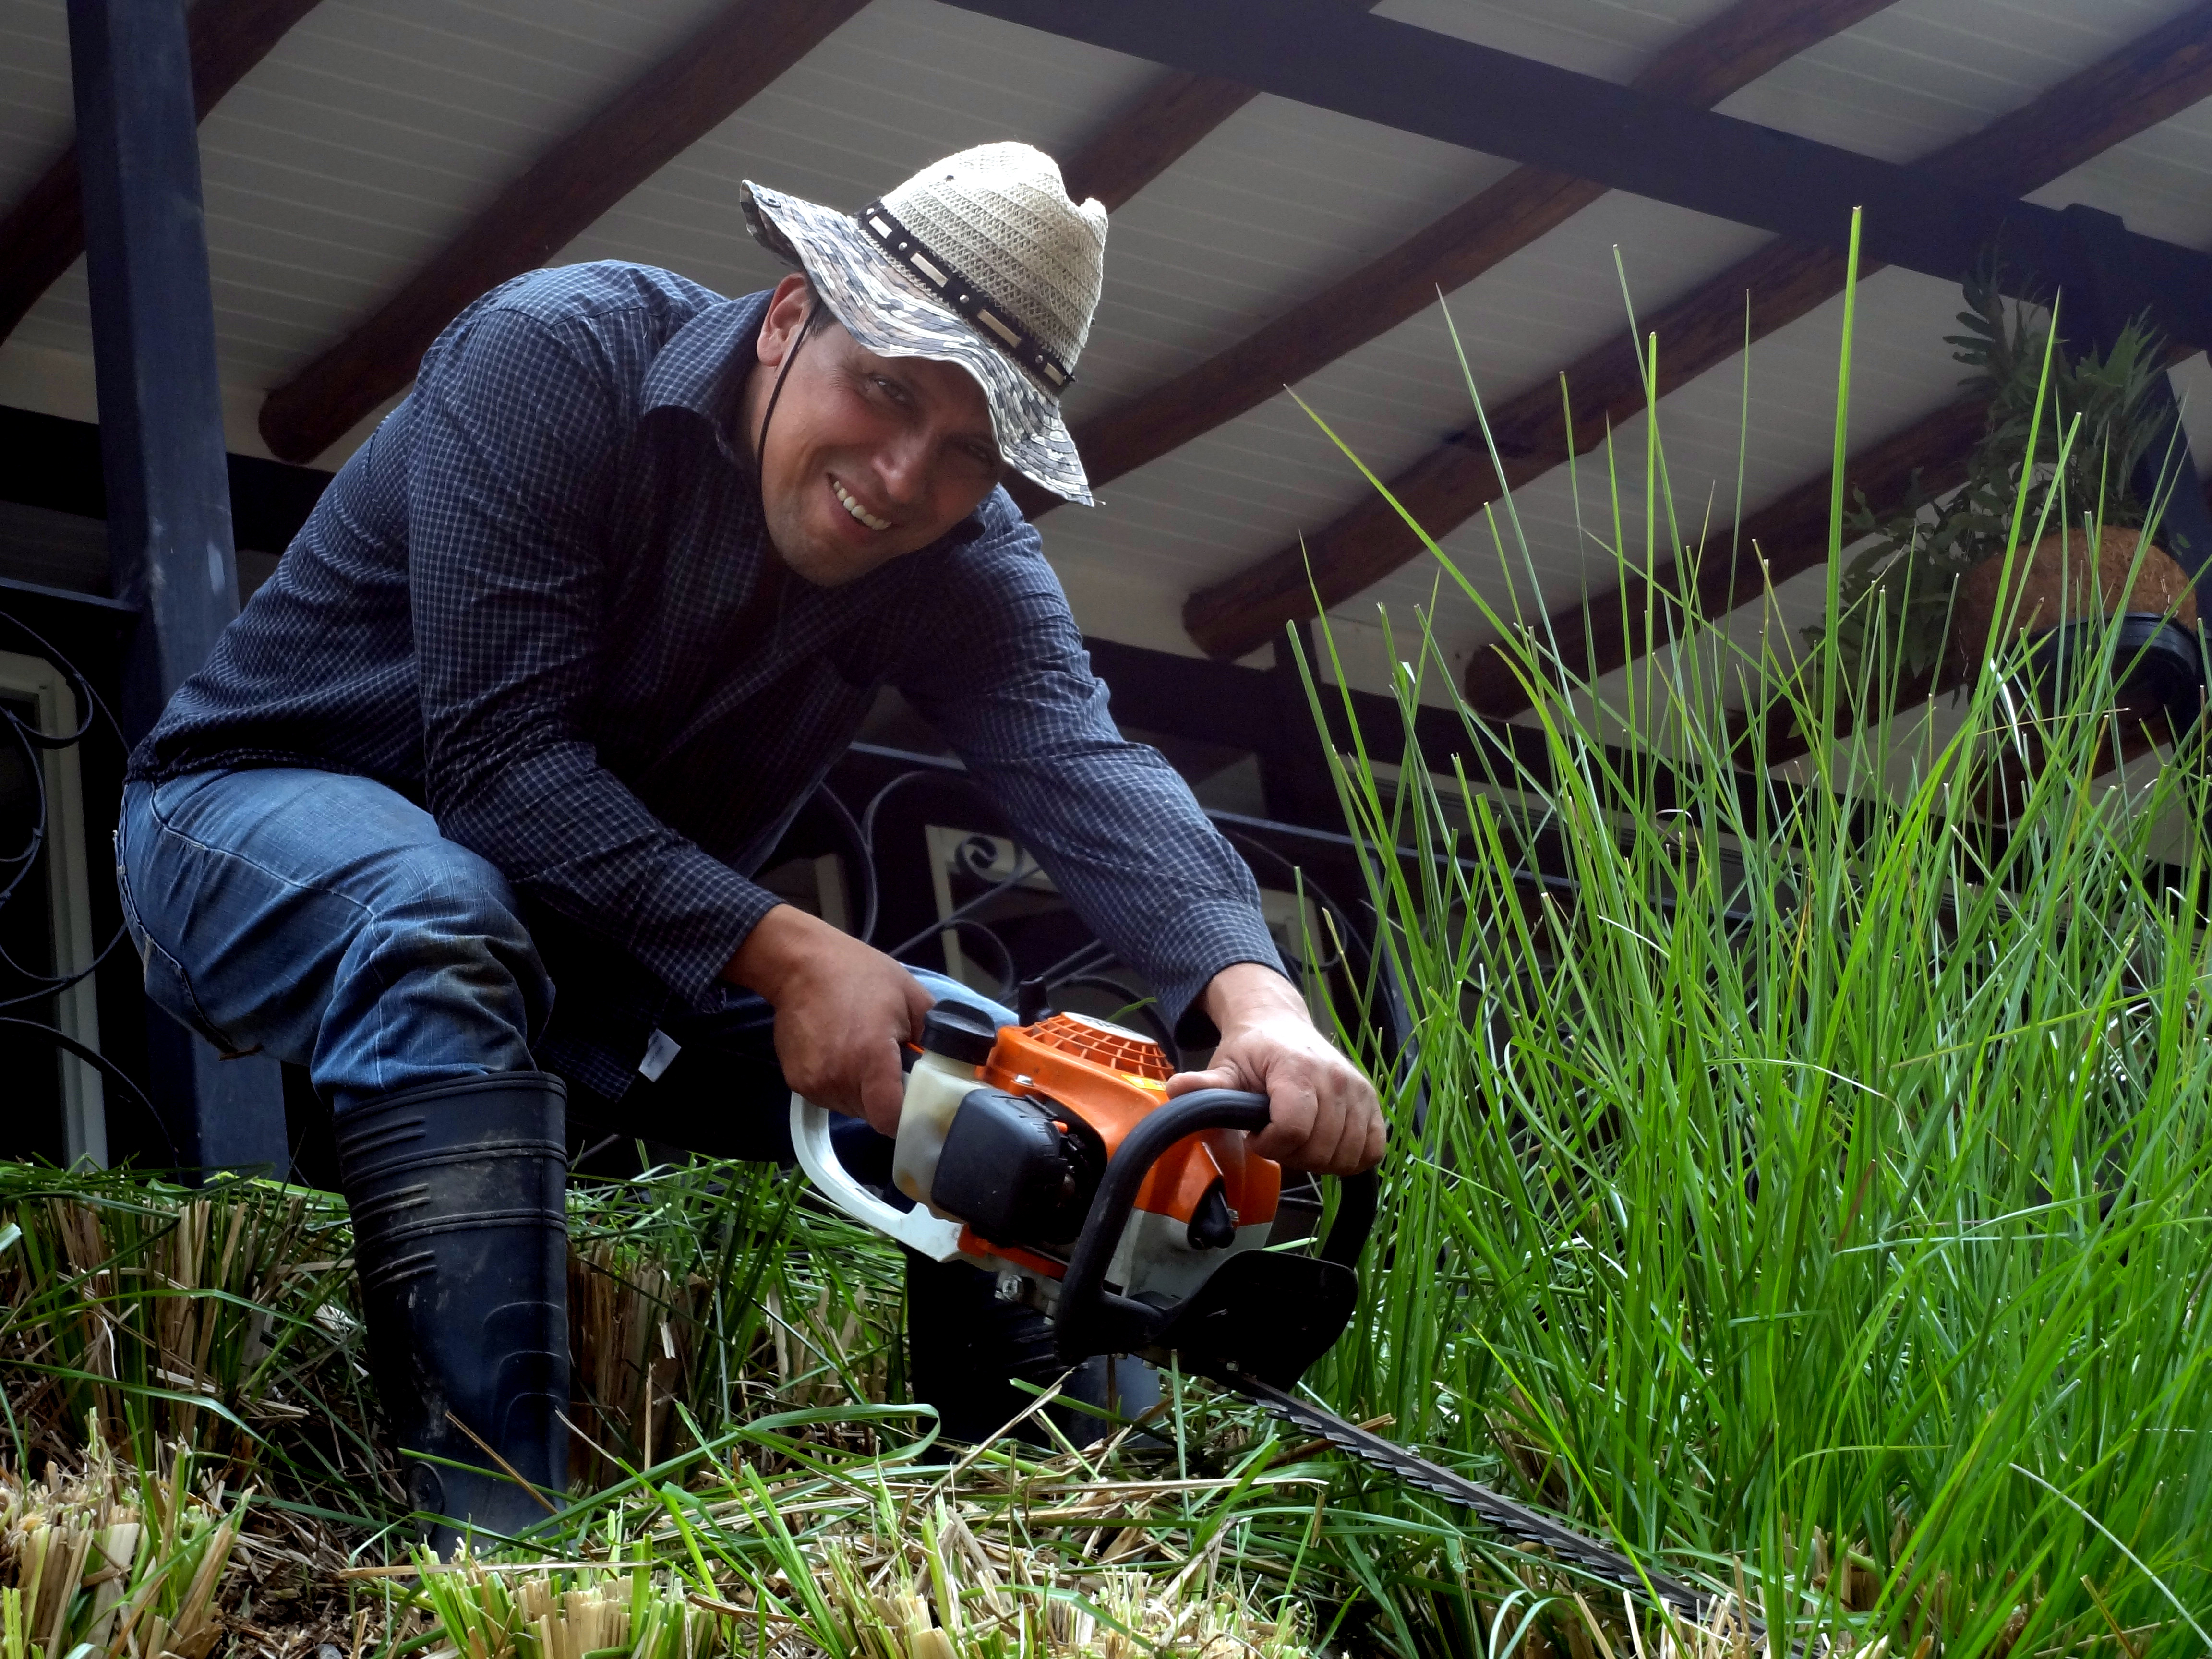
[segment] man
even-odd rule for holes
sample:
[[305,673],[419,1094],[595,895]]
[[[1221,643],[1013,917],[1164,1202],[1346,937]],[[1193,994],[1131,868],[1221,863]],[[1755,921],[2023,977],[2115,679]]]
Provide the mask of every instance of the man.
[[[532,273],[477,301],[428,349],[410,395],[339,472],[279,566],[131,759],[118,837],[118,882],[153,1000],[223,1048],[303,1062],[334,1112],[379,1392],[410,1461],[416,1506],[506,1531],[538,1512],[492,1461],[556,1489],[564,1483],[567,1370],[562,1190],[567,1093],[647,1135],[677,1087],[772,1147],[789,1088],[891,1133],[902,1095],[899,1045],[915,1036],[933,996],[909,970],[749,880],[887,684],[937,725],[1102,939],[1150,975],[1187,1038],[1218,1041],[1212,1066],[1173,1085],[1264,1088],[1275,1109],[1259,1149],[1297,1168],[1347,1173],[1379,1158],[1382,1129],[1371,1089],[1316,1032],[1261,925],[1253,880],[1157,753],[1120,738],[1036,537],[999,486],[1007,467],[1086,504],[1089,490],[1058,407],[1100,293],[1105,211],[1067,200],[1055,164],[1026,145],[994,143],[938,162],[854,217],[747,184],[750,230],[796,269],[769,294],[726,301],[668,272],[611,264]],[[749,1018],[773,1033],[750,1079],[684,1054],[665,1075],[669,1032]]]

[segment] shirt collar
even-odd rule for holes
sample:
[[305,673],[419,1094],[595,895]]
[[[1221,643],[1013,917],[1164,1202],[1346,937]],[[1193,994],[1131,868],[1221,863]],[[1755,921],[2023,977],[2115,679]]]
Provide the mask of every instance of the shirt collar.
[[738,352],[749,352],[758,334],[771,295],[766,291],[710,304],[682,325],[655,356],[642,385],[644,413],[667,405],[688,410],[713,424],[718,420],[718,402],[725,371]]

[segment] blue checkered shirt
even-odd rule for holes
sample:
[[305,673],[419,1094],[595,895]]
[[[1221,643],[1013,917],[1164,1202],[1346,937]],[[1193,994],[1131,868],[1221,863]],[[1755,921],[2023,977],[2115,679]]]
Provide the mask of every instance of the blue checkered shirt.
[[[769,296],[726,299],[665,270],[604,262],[529,274],[472,303],[427,351],[412,392],[337,474],[280,562],[131,758],[131,776],[152,781],[214,768],[301,765],[374,777],[428,808],[445,836],[489,859],[556,932],[617,947],[662,1006],[716,1006],[720,971],[775,897],[750,878],[854,733],[882,686],[895,685],[944,736],[1098,937],[1151,979],[1177,1023],[1215,972],[1243,960],[1279,966],[1250,874],[1158,752],[1121,737],[1036,534],[1001,489],[940,542],[836,589],[787,579],[752,605],[774,562],[756,478],[720,428],[728,370],[748,362]],[[623,1092],[653,1024],[654,997],[592,992],[587,1010],[555,960],[560,997],[549,1061],[611,1098]]]

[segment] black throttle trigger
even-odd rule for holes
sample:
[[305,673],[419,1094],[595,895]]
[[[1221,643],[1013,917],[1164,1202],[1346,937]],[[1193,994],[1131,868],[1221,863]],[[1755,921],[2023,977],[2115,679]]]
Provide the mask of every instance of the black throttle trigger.
[[1235,1242],[1237,1228],[1236,1218],[1227,1204],[1223,1181],[1218,1176],[1207,1188],[1194,1209],[1187,1231],[1188,1242],[1193,1249],[1213,1249],[1225,1248]]

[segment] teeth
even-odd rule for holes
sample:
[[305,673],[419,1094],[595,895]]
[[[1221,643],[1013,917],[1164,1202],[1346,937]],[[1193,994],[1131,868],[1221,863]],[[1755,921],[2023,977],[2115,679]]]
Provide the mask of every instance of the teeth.
[[878,518],[868,512],[838,483],[833,478],[833,489],[838,499],[850,514],[872,530],[881,532],[888,530],[890,526],[890,520]]

